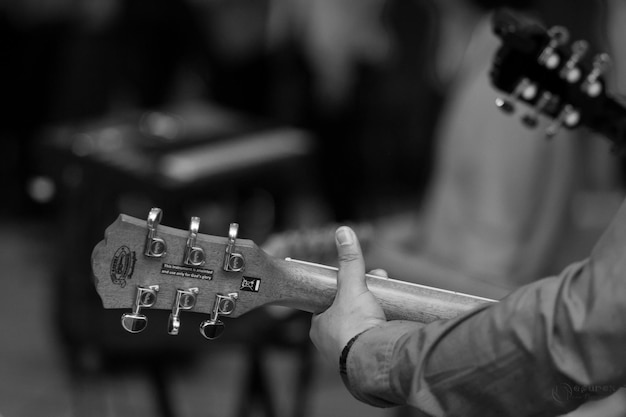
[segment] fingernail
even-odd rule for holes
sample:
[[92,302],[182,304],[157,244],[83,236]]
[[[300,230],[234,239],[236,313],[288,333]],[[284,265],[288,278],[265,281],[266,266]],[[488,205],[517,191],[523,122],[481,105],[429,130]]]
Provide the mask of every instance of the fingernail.
[[344,246],[350,245],[354,242],[353,233],[348,227],[342,227],[337,230],[336,234],[336,238],[339,245]]

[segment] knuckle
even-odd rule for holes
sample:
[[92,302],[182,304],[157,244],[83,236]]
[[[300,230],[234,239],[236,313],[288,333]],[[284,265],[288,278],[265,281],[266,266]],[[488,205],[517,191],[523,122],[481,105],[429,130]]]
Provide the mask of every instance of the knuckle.
[[338,256],[338,261],[341,263],[349,263],[357,261],[359,261],[361,258],[360,254],[353,252],[346,252],[348,253],[343,253]]

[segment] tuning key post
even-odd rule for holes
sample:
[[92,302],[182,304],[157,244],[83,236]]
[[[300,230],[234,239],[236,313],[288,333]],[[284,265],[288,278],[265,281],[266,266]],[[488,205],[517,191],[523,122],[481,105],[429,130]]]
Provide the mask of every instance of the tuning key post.
[[172,312],[170,314],[168,322],[168,334],[173,335],[178,335],[181,323],[180,318],[181,311],[192,309],[195,305],[197,296],[199,289],[195,287],[194,288],[184,289],[178,289],[176,295],[175,301],[172,308]]
[[603,92],[603,85],[600,78],[606,71],[611,63],[611,59],[609,55],[605,53],[603,53],[596,56],[593,61],[593,65],[592,69],[581,85],[581,90],[591,97],[597,97]]
[[588,51],[589,45],[587,41],[583,40],[578,40],[572,44],[572,53],[570,57],[563,66],[559,72],[560,77],[572,84],[578,82],[582,76],[582,72],[578,64]]
[[147,221],[148,232],[146,238],[144,252],[145,257],[160,258],[166,254],[167,246],[164,240],[157,236],[157,230],[162,218],[162,210],[159,208],[152,208],[149,213]]
[[245,266],[245,260],[242,254],[235,252],[236,246],[236,242],[238,231],[239,224],[235,223],[231,223],[229,228],[228,241],[225,251],[225,255],[223,265],[223,270],[231,272],[239,272],[243,270]]
[[226,295],[220,294],[216,295],[214,307],[210,319],[205,321],[200,324],[200,332],[206,339],[213,340],[219,338],[223,333],[225,325],[219,318],[222,316],[228,316],[235,310],[238,293],[230,293]]
[[508,98],[502,98],[500,97],[496,98],[495,103],[498,108],[505,113],[510,114],[514,112],[515,108],[514,101],[521,98],[527,101],[532,101],[536,96],[538,87],[527,78],[522,78],[518,83],[513,91]]
[[183,262],[184,264],[192,266],[202,266],[205,262],[205,254],[204,250],[200,247],[196,246],[197,235],[199,230],[200,219],[197,217],[192,217],[190,223],[189,232],[183,257],[184,257]]
[[574,106],[567,104],[569,105],[564,106],[560,113],[551,125],[547,127],[545,132],[547,138],[551,138],[555,136],[562,127],[572,128],[578,125],[580,121],[580,112],[573,107]]
[[551,105],[555,99],[555,96],[551,93],[546,91],[538,98],[537,102],[533,108],[532,112],[522,116],[522,121],[526,126],[531,127],[536,127],[538,123],[539,117],[542,111],[543,111]]
[[140,312],[142,308],[151,308],[156,302],[159,289],[159,285],[153,285],[148,287],[138,286],[132,312],[123,314],[121,320],[122,327],[127,331],[131,333],[138,333],[142,331],[147,327],[148,321],[147,317]]
[[515,107],[512,101],[504,98],[498,97],[497,97],[495,101],[496,106],[502,111],[505,113],[510,114],[514,112],[515,108]]
[[562,45],[569,41],[569,33],[566,28],[559,26],[555,26],[548,30],[548,32],[550,39],[548,43],[539,56],[538,62],[549,69],[556,69],[562,61],[557,49]]

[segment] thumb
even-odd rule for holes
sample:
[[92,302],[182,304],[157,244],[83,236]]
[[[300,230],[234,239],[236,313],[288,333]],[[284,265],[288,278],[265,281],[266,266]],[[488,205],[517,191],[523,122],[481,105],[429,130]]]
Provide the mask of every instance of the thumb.
[[365,267],[362,253],[359,242],[353,230],[345,225],[336,230],[335,238],[338,254],[339,267],[337,277],[337,293],[336,298],[341,299],[349,299],[368,291],[365,279]]

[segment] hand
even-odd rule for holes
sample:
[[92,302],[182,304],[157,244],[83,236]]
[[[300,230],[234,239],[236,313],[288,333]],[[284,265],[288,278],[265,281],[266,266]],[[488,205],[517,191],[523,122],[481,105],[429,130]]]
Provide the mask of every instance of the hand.
[[[367,287],[365,279],[365,269],[363,257],[360,245],[353,230],[345,225],[336,230],[335,239],[338,253],[339,267],[337,279],[337,293],[331,306],[323,313],[313,316],[310,334],[311,339],[319,351],[329,360],[334,363],[338,363],[342,350],[351,338],[362,332],[385,322],[386,318],[383,310],[374,296]],[[386,276],[385,272],[377,269],[376,274]]]

